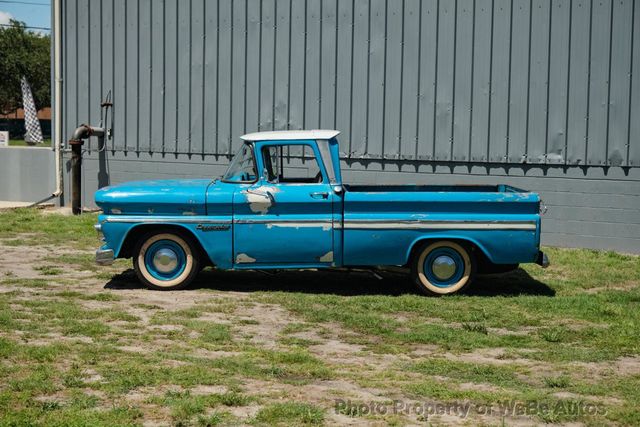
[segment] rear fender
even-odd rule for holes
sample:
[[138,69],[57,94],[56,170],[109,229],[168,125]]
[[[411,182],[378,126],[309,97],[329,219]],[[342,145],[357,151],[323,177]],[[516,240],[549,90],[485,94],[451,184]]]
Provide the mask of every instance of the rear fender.
[[490,253],[485,246],[476,239],[468,236],[463,236],[452,233],[453,234],[447,234],[435,236],[420,236],[413,241],[409,247],[405,257],[407,265],[411,261],[411,257],[415,249],[424,242],[434,241],[451,240],[470,244],[476,247],[492,262],[494,262]]

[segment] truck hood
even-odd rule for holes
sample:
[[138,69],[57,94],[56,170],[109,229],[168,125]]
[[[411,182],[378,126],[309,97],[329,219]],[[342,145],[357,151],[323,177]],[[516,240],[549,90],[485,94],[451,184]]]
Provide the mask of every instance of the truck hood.
[[216,181],[209,179],[172,179],[170,180],[151,180],[127,182],[103,188],[95,192],[95,203],[102,208],[105,214],[122,214],[137,215],[154,214],[177,215],[206,215],[206,200],[207,188]]

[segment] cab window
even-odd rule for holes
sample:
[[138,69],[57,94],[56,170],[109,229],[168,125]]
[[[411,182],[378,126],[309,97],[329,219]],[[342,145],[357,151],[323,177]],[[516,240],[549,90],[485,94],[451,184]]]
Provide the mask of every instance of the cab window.
[[275,145],[263,147],[262,154],[264,169],[263,173],[269,182],[276,183],[323,183],[323,176],[320,167],[313,151],[309,146],[302,144],[293,144],[289,145]]

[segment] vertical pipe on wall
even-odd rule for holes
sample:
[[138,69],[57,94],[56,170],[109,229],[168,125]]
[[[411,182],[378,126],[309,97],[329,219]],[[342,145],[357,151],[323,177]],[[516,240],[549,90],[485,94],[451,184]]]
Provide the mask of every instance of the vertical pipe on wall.
[[82,177],[81,173],[82,159],[82,150],[83,140],[71,140],[70,143],[72,151],[71,163],[72,181],[72,212],[74,215],[78,215],[82,213],[81,199]]
[[62,131],[62,98],[61,94],[62,90],[61,61],[62,50],[61,47],[61,32],[62,28],[61,21],[61,0],[54,0],[53,5],[53,16],[54,20],[53,25],[54,51],[53,55],[54,67],[54,103],[53,107],[54,121],[53,144],[53,149],[55,153],[55,178],[56,186],[52,196],[57,197],[63,194],[62,160],[62,141],[61,137]]

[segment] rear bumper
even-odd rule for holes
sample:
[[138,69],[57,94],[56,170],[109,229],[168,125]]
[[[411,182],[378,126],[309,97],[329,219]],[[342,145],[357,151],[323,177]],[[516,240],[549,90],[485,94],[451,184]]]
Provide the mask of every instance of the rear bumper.
[[111,249],[103,249],[101,248],[96,251],[95,258],[95,260],[96,264],[101,265],[109,265],[113,264],[114,260],[114,251]]
[[548,259],[547,255],[543,253],[545,252],[539,251],[536,260],[536,264],[540,265],[543,268],[547,268],[550,264],[549,257]]

